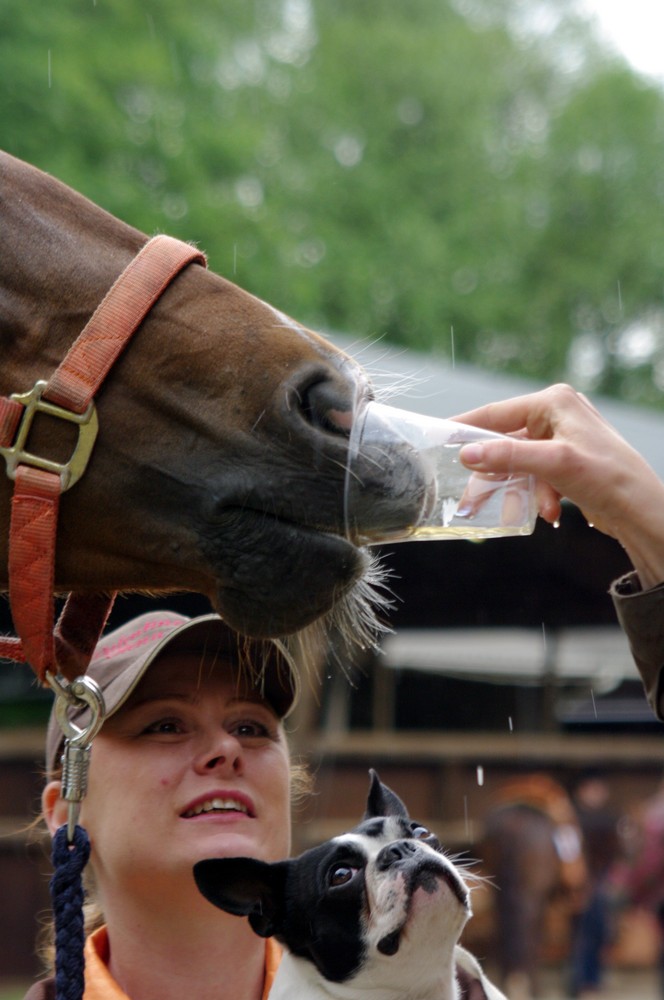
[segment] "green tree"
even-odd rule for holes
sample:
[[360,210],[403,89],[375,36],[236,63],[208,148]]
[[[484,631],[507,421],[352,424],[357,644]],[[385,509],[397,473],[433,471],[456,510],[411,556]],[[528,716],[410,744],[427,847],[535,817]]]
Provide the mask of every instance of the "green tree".
[[211,266],[306,322],[454,355],[479,364],[555,379],[570,374],[582,384],[659,404],[664,380],[662,301],[664,166],[664,95],[617,60],[608,60],[569,0],[524,5],[516,0],[274,0],[201,0],[191,9],[174,0],[62,0],[58,4],[5,0],[0,8],[0,117],[3,147],[60,177],[117,215],[150,233],[163,229],[200,243],[210,255]]

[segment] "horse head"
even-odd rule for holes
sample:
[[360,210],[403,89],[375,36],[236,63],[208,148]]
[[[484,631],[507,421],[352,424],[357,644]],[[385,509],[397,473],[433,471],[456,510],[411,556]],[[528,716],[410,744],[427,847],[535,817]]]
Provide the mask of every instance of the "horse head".
[[[365,373],[350,357],[320,337],[227,280],[200,267],[190,266],[174,281],[151,310],[96,398],[100,431],[86,474],[61,500],[55,584],[59,591],[193,591],[207,595],[215,609],[237,630],[256,636],[286,635],[309,624],[355,591],[368,572],[370,557],[348,537],[344,520],[344,486],[349,434],[356,405],[371,393]],[[4,154],[0,159],[3,265],[0,277],[0,393],[24,392],[56,367],[111,284],[145,242],[147,238],[54,179]],[[35,422],[30,450],[55,456],[68,448],[61,425],[45,417]],[[10,482],[3,477],[0,481],[0,587],[6,584]]]

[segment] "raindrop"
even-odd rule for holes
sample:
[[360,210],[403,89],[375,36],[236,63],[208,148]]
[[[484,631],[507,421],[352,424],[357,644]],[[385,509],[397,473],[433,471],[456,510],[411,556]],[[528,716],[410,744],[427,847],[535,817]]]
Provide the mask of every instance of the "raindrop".
[[414,126],[420,123],[424,116],[424,110],[420,101],[415,98],[410,97],[406,97],[399,102],[396,109],[397,116],[404,125]]
[[454,272],[452,276],[452,284],[455,290],[461,295],[467,295],[476,290],[479,282],[478,274],[475,269],[468,267],[463,267]]
[[338,163],[345,168],[351,168],[357,166],[362,159],[364,151],[364,141],[360,137],[353,135],[347,133],[338,137],[333,146],[333,153]]
[[480,787],[482,787],[484,783],[484,770],[483,766],[479,765],[477,767],[477,782]]
[[592,688],[591,687],[590,691],[593,709],[595,720],[598,717],[596,704],[595,701],[594,692]]
[[248,209],[256,209],[263,203],[264,195],[263,185],[258,178],[250,176],[245,176],[238,179],[235,184],[234,189],[236,200],[244,207]]
[[511,716],[509,716],[508,719],[508,724],[510,732],[514,731],[513,730],[513,720]]
[[327,248],[323,240],[316,238],[312,238],[299,243],[295,251],[295,255],[296,263],[302,267],[308,268],[313,267],[320,263],[325,256]]
[[561,520],[557,519],[553,522],[553,527],[554,529],[558,529],[560,526],[560,521]]
[[183,219],[188,213],[188,204],[185,198],[178,194],[167,194],[162,200],[162,210],[167,217],[174,220]]

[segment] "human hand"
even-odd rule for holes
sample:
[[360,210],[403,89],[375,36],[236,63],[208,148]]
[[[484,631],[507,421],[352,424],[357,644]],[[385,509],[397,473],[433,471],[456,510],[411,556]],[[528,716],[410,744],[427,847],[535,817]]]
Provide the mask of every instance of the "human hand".
[[642,456],[607,422],[587,398],[567,385],[556,385],[539,392],[484,406],[460,415],[453,419],[512,436],[508,440],[488,441],[464,447],[459,455],[466,466],[478,472],[525,472],[535,476],[539,514],[552,524],[560,518],[562,497],[566,497],[580,508],[589,522],[623,544],[638,571],[643,587],[664,579],[664,485]]

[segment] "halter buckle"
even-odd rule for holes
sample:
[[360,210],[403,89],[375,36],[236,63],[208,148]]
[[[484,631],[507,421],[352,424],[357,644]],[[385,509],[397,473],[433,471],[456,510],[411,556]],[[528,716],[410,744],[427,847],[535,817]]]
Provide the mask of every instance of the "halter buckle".
[[[98,433],[98,422],[94,402],[91,402],[83,413],[79,414],[63,408],[42,398],[48,384],[45,380],[38,380],[32,389],[24,393],[14,393],[10,398],[24,406],[24,411],[20,421],[13,445],[9,447],[0,447],[0,454],[5,458],[8,478],[15,479],[18,465],[26,465],[53,473],[60,477],[61,491],[64,492],[76,483],[86,469]],[[27,451],[25,447],[34,417],[39,412],[79,425],[78,440],[68,461],[61,463],[35,455]]]

